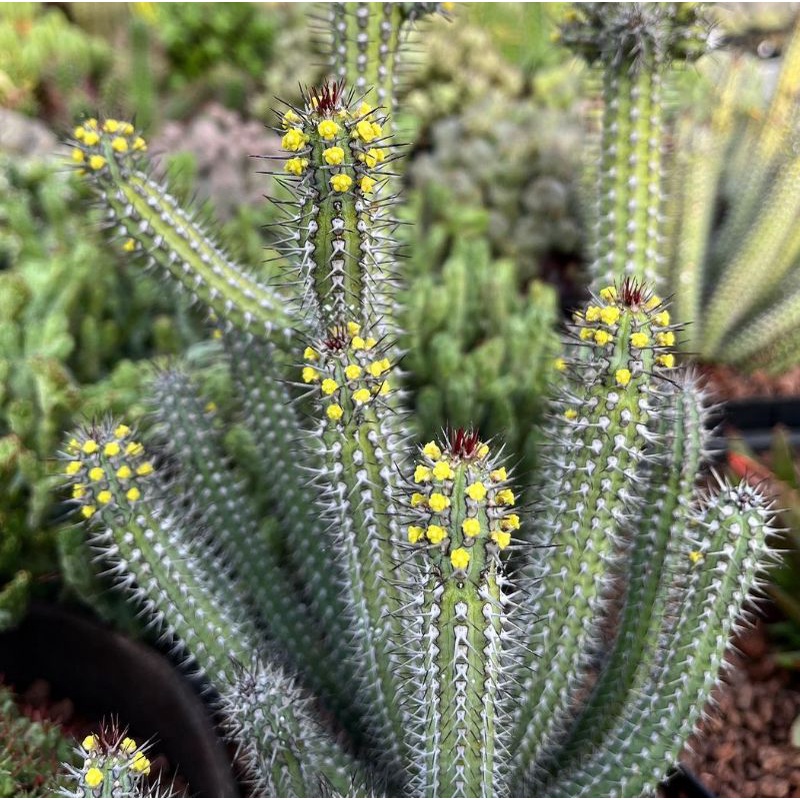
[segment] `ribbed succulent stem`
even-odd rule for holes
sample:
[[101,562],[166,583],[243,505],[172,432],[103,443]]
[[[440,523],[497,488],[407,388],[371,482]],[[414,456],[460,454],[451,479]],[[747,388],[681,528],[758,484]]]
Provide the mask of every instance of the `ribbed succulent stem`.
[[316,718],[312,702],[295,683],[280,670],[263,664],[257,664],[251,669],[242,669],[238,680],[222,698],[221,707],[229,734],[239,745],[239,755],[247,770],[254,796],[279,797],[325,797],[329,787],[339,796],[365,796],[368,790],[360,766],[338,746],[329,733],[322,728]]
[[[547,548],[548,557],[528,566],[522,589],[529,597],[532,635],[521,658],[525,694],[516,709],[511,748],[514,779],[521,780],[538,766],[538,759],[560,741],[578,692],[585,688],[587,667],[602,638],[601,631],[616,581],[624,575],[628,546],[624,528],[640,508],[646,472],[645,455],[653,436],[648,429],[652,413],[658,413],[658,372],[675,364],[669,349],[674,342],[668,312],[661,310],[660,301],[631,280],[617,290],[610,286],[602,290],[598,305],[588,305],[572,335],[584,345],[566,363],[566,383],[549,439],[551,460],[534,542]],[[547,619],[547,625],[533,624],[535,619]]]
[[[646,645],[637,667],[629,696],[602,749],[547,787],[548,796],[643,796],[652,792],[676,758],[684,742],[693,729],[718,678],[728,644],[745,600],[756,589],[758,568],[768,559],[769,515],[759,494],[744,484],[734,487],[723,484],[719,496],[709,500],[703,508],[692,510],[684,538],[673,540],[663,570],[673,578],[660,586],[658,601],[666,611],[651,618]],[[644,762],[662,767],[653,771],[637,768]]]
[[107,119],[102,125],[92,119],[76,130],[76,160],[106,207],[109,221],[122,236],[128,237],[123,248],[132,253],[144,252],[154,264],[167,273],[197,302],[203,303],[229,324],[259,335],[291,336],[293,325],[284,308],[284,302],[269,288],[262,285],[239,266],[231,262],[191,215],[181,209],[166,187],[148,177],[143,164],[145,144],[129,124]]
[[595,249],[591,270],[595,289],[628,276],[653,283],[657,276],[662,218],[661,167],[664,128],[661,118],[662,67],[648,61],[634,69],[626,60],[615,69],[607,68],[603,74],[603,97],[604,105],[601,147],[601,160],[598,175]]
[[410,498],[410,520],[407,535],[413,549],[424,554],[419,572],[411,581],[408,604],[417,616],[409,646],[418,658],[407,705],[409,713],[409,751],[418,754],[411,767],[414,774],[413,793],[434,797],[495,796],[503,791],[500,764],[505,761],[505,730],[500,720],[499,698],[504,665],[502,642],[506,599],[502,590],[503,579],[499,555],[511,542],[511,531],[519,527],[519,518],[513,512],[514,494],[507,486],[506,472],[489,456],[488,447],[479,442],[477,435],[457,432],[447,442],[426,444],[412,479],[419,489]]
[[244,593],[248,608],[264,629],[289,656],[295,667],[302,669],[312,685],[327,696],[336,696],[337,683],[308,613],[286,567],[280,563],[276,550],[258,517],[258,510],[244,490],[244,480],[226,461],[218,435],[214,428],[213,412],[206,411],[199,388],[185,373],[173,370],[159,376],[154,385],[154,415],[178,461],[181,487],[193,506],[194,521],[207,532],[208,544],[230,567]]
[[599,746],[628,696],[632,682],[647,643],[648,630],[665,612],[664,586],[671,582],[672,576],[665,561],[670,542],[682,540],[697,476],[705,453],[706,425],[703,395],[693,375],[684,375],[673,393],[666,384],[665,408],[658,426],[659,450],[647,475],[647,491],[642,500],[642,514],[626,533],[630,538],[626,584],[627,590],[614,643],[590,696],[571,725],[560,746],[552,750],[547,759],[542,760],[535,776],[538,791],[543,791],[553,775],[583,761]]
[[124,425],[114,428],[103,425],[77,434],[66,450],[70,460],[66,470],[73,484],[73,496],[79,503],[82,517],[91,523],[90,542],[107,565],[116,583],[142,608],[146,618],[185,653],[219,690],[233,681],[233,661],[247,661],[260,647],[258,633],[239,602],[242,592],[211,552],[203,548],[159,497],[159,489],[152,484],[153,465],[144,459],[143,446],[131,438],[132,432]]

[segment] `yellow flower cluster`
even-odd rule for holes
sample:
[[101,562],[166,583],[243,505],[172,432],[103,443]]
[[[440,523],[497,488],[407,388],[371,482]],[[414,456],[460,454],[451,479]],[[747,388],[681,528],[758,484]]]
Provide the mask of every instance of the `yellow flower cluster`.
[[[318,384],[322,399],[330,402],[325,409],[326,417],[335,423],[343,419],[348,400],[354,411],[368,406],[378,397],[386,396],[391,390],[389,381],[385,376],[390,372],[392,365],[388,358],[374,359],[372,352],[378,343],[374,337],[362,337],[360,324],[350,320],[338,334],[349,338],[349,347],[330,349],[324,343],[320,346],[307,346],[302,356],[309,364],[301,368],[301,378],[305,384]],[[327,353],[328,357],[323,359],[322,352]]]
[[69,459],[63,472],[72,480],[72,499],[80,501],[80,512],[85,519],[90,519],[97,513],[98,509],[116,502],[134,503],[142,497],[142,491],[135,479],[148,477],[154,473],[153,463],[144,459],[144,449],[142,444],[132,438],[132,431],[127,425],[119,424],[112,430],[94,432],[82,439],[72,438],[68,443],[66,449]]
[[[484,515],[488,521],[490,539],[502,550],[510,545],[511,532],[520,528],[520,520],[517,514],[509,512],[516,499],[512,490],[502,485],[509,479],[505,467],[487,470],[485,465],[467,466],[466,483],[462,484],[466,507],[466,517],[461,521],[460,532],[467,560],[460,556],[456,559],[462,566],[451,560],[455,569],[465,570],[469,562],[469,549],[482,532]],[[411,494],[409,504],[426,524],[410,524],[407,529],[408,541],[413,545],[424,541],[428,544],[437,545],[449,537],[450,513],[457,476],[456,470],[463,467],[451,453],[432,440],[421,448],[421,460],[415,466],[413,481],[421,489]],[[488,456],[488,446],[481,444],[476,448],[478,459]]]
[[[133,739],[125,737],[117,744],[113,745],[103,744],[97,735],[91,734],[83,739],[82,746],[89,756],[84,766],[89,766],[84,775],[84,781],[90,789],[96,789],[104,782],[104,772],[101,766],[113,773],[117,773],[121,766],[126,766],[139,775],[149,775],[151,770],[151,762]],[[102,762],[97,760],[99,756],[103,758]]]
[[73,135],[78,144],[72,151],[72,159],[75,164],[86,166],[93,171],[102,170],[108,163],[108,153],[121,156],[133,152],[144,152],[147,148],[145,140],[137,134],[131,123],[108,118],[101,125],[96,118],[90,118],[74,129]]

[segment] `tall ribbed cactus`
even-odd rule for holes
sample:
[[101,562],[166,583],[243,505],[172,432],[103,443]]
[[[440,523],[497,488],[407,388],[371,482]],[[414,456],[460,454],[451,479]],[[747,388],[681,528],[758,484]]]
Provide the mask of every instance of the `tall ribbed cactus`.
[[629,276],[654,282],[658,276],[663,222],[662,155],[664,144],[664,124],[662,118],[662,100],[664,79],[673,60],[694,58],[702,53],[705,45],[705,26],[695,3],[586,3],[577,5],[561,31],[562,41],[601,69],[603,111],[596,177],[593,262],[591,268],[594,288],[598,289],[620,277]]
[[[217,688],[226,728],[258,793],[293,796],[379,792],[431,796],[496,796],[533,789],[550,795],[639,794],[651,791],[672,765],[714,686],[730,634],[768,553],[769,514],[756,491],[723,484],[715,495],[702,499],[694,488],[704,454],[705,401],[695,378],[675,366],[675,326],[664,303],[635,277],[602,288],[568,329],[551,402],[548,460],[526,493],[533,506],[516,506],[518,490],[498,444],[484,442],[477,431],[458,429],[416,448],[405,431],[393,321],[386,318],[396,265],[386,200],[376,189],[391,150],[382,115],[338,82],[306,92],[303,104],[282,113],[283,171],[294,194],[286,214],[286,286],[267,289],[232,265],[154,184],[140,197],[147,169],[131,161],[144,147],[127,123],[87,121],[77,132],[75,158],[129,238],[131,252],[147,250],[163,274],[188,287],[211,310],[228,354],[239,408],[258,468],[249,484],[226,459],[215,415],[189,377],[175,367],[157,377],[150,436],[113,421],[90,425],[68,440],[63,454],[72,494],[99,558],[193,668]],[[262,498],[270,498],[274,517],[261,519]]]

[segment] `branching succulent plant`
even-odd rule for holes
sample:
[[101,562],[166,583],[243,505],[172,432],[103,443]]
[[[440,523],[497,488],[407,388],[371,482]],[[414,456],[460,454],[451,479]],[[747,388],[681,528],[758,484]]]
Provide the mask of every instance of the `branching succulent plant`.
[[[756,489],[722,483],[706,497],[695,486],[705,454],[705,400],[694,375],[675,367],[675,326],[664,303],[637,277],[604,286],[568,329],[545,436],[549,448],[528,507],[518,506],[513,476],[499,445],[468,429],[452,430],[416,449],[406,433],[393,295],[397,279],[391,197],[384,185],[396,153],[381,113],[339,82],[308,90],[302,103],[282,113],[283,175],[295,199],[285,207],[285,286],[266,286],[232,262],[147,172],[144,141],[127,122],[88,120],[75,131],[75,160],[107,209],[111,230],[208,309],[229,355],[242,417],[259,467],[251,488],[225,459],[220,430],[190,376],[177,368],[162,373],[154,388],[154,427],[146,445],[125,422],[96,422],[74,433],[62,453],[74,500],[99,558],[188,663],[219,692],[221,712],[259,794],[287,796],[383,793],[435,796],[491,796],[544,791],[548,796],[650,793],[676,758],[715,684],[731,634],[768,554],[769,513]],[[622,235],[597,241],[599,263],[616,265],[627,246]],[[262,499],[271,498],[274,520],[258,513]],[[636,251],[649,260],[657,239]]]

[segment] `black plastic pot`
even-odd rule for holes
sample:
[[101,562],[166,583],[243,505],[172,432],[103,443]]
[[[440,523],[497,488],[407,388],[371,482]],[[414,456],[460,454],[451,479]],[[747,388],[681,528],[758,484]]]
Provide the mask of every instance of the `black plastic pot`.
[[70,698],[82,716],[100,720],[114,714],[137,741],[154,740],[154,751],[165,755],[173,768],[187,779],[191,795],[206,797],[239,797],[228,754],[217,736],[207,708],[196,691],[165,656],[144,644],[134,641],[86,617],[57,606],[34,605],[19,627],[0,634],[0,671],[7,681],[22,690],[38,678],[49,682],[54,698]]
[[[779,424],[786,427],[790,444],[794,447],[800,447],[800,398],[759,398],[744,400],[730,401],[723,404],[719,419],[723,433],[728,428],[734,429],[745,441],[750,448],[756,451],[763,451],[770,447],[774,427]],[[717,445],[725,443],[720,441],[712,443]]]
[[669,775],[665,781],[660,784],[661,796],[672,798],[678,798],[683,797],[687,798],[716,797],[686,766],[679,765]]

